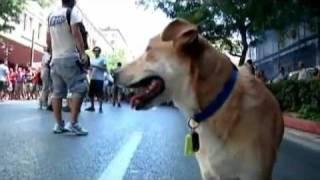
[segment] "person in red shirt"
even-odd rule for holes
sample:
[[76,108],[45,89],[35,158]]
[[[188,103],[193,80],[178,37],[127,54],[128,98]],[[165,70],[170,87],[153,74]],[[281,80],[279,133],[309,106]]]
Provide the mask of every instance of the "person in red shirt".
[[32,91],[32,95],[34,96],[33,98],[37,99],[39,97],[39,93],[41,84],[41,71],[39,70],[37,70],[34,75],[33,78],[32,82],[33,86]]
[[9,71],[9,76],[10,86],[13,87],[9,90],[12,90],[8,93],[10,93],[9,97],[10,95],[10,100],[12,100],[16,98],[15,91],[16,80],[17,76],[16,78],[17,75],[13,68],[10,68]]

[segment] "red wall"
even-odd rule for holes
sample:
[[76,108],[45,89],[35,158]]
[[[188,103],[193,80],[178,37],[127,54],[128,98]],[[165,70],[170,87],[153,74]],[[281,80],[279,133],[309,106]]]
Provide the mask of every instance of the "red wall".
[[[13,46],[13,51],[9,54],[9,58],[8,59],[10,64],[17,64],[25,66],[29,64],[30,64],[31,52],[31,47],[29,47],[25,46],[14,41],[1,36],[0,36],[4,41],[5,43]],[[40,52],[36,50],[34,50],[34,62],[40,62],[42,57],[43,53]],[[0,57],[1,59],[5,59],[5,49],[0,49]],[[1,46],[1,42],[0,44]],[[31,44],[29,45],[31,46]]]

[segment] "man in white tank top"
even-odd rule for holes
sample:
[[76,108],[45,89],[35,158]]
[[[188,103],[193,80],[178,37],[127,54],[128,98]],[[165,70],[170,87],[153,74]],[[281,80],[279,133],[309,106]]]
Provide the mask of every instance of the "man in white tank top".
[[[70,131],[77,135],[86,135],[89,133],[84,129],[82,128],[78,122],[78,118],[83,98],[87,91],[87,84],[86,75],[81,66],[80,60],[86,58],[85,53],[84,42],[80,30],[79,25],[82,21],[81,13],[75,8],[76,0],[62,0],[62,6],[53,11],[49,16],[48,21],[47,43],[49,51],[52,55],[51,72],[53,95],[52,101],[54,113],[56,119],[56,123],[53,131],[58,134]],[[71,122],[66,126],[61,114],[62,104],[62,99],[67,97],[68,92],[71,96]],[[67,18],[67,13],[68,9],[71,10],[70,19],[70,26]]]

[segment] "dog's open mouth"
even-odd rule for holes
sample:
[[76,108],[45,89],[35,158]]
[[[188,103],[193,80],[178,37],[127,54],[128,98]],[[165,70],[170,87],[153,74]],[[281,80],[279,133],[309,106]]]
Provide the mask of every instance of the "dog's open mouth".
[[133,96],[130,101],[132,108],[139,110],[146,109],[148,104],[150,103],[163,92],[165,88],[165,84],[163,79],[158,76],[151,76],[143,79],[133,84],[129,85],[129,89],[130,88],[138,89],[138,93]]

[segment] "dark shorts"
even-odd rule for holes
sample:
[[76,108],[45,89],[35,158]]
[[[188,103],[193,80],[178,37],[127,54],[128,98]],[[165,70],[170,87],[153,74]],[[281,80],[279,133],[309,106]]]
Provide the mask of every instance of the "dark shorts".
[[88,94],[90,98],[94,98],[95,96],[97,97],[101,97],[103,96],[103,92],[104,82],[103,80],[91,80],[90,82],[89,93],[90,94]]
[[119,97],[117,96],[122,95],[123,91],[123,89],[116,85],[114,85],[113,88],[113,93],[114,97]]
[[1,81],[0,82],[0,91],[4,91],[5,89],[5,82]]

